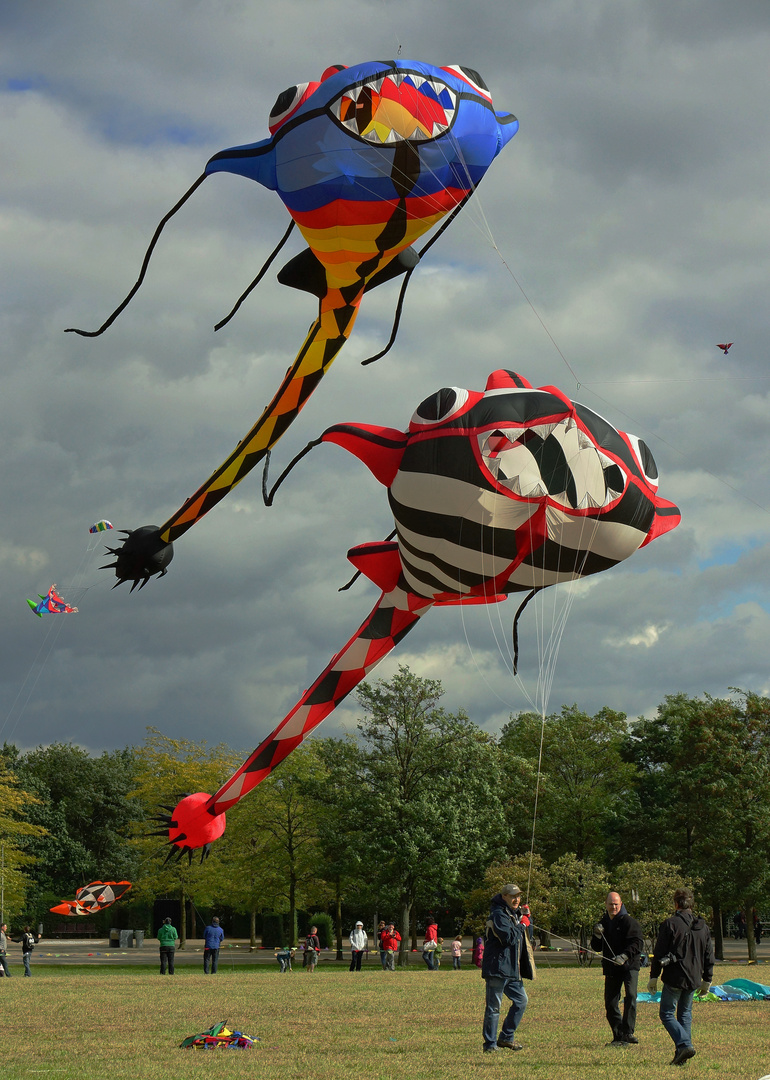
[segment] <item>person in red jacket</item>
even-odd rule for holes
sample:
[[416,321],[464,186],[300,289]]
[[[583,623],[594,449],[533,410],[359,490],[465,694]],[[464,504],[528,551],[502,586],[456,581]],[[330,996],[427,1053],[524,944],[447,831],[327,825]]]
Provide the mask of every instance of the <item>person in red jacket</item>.
[[386,928],[382,936],[382,942],[383,948],[386,954],[386,961],[385,970],[395,971],[395,956],[398,951],[401,940],[401,936],[395,929],[394,924],[390,923]]
[[438,941],[438,928],[436,922],[432,920],[426,927],[422,953],[423,959],[429,971],[436,970],[437,966],[435,962],[435,952]]

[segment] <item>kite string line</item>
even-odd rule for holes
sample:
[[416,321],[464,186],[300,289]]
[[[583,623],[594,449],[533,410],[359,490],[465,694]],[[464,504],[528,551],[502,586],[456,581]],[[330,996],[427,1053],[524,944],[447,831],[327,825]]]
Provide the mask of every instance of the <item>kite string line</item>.
[[[574,947],[577,953],[584,953],[596,957],[603,958],[603,952],[599,952],[590,948],[591,947],[581,945],[575,946],[573,940],[562,935],[556,934],[551,930],[540,926],[532,922],[531,925],[533,930],[546,934],[550,937],[567,942]],[[613,958],[616,955],[607,942],[607,947]]]
[[535,839],[537,815],[540,782],[542,771],[542,760],[544,740],[545,722],[546,721],[545,712],[543,712],[541,718],[541,725],[538,760],[532,826],[531,841],[526,896],[527,904],[529,904],[529,900],[533,866],[535,846]]
[[[534,856],[537,814],[541,776],[547,702],[552,688],[561,642],[576,594],[575,578],[564,582],[555,582],[550,633],[547,644],[545,638],[545,598],[541,596],[535,606],[536,616],[539,608],[541,618],[536,620],[539,662],[539,670],[536,700],[541,705],[538,709],[520,675],[513,671],[509,645],[508,657],[511,662],[511,672],[524,695],[535,710],[541,712],[541,726],[532,827],[529,865],[526,896],[529,901]],[[489,681],[480,669],[471,645],[463,609],[461,604],[461,619],[466,643],[477,670],[489,687]],[[583,516],[581,520],[579,543],[586,552],[580,571],[584,569],[590,547],[585,545],[587,517]],[[489,605],[487,605],[487,619],[500,655],[505,656],[497,638]],[[558,587],[567,585],[567,590],[561,612],[557,612],[557,592],[564,596],[564,590]],[[598,528],[598,516],[592,516],[593,525],[589,545]],[[502,615],[499,614],[499,623],[502,632]],[[531,528],[532,514],[528,520]],[[498,694],[493,690],[498,699],[502,701]],[[494,549],[490,555],[494,559]],[[461,583],[458,579],[458,592]],[[482,567],[484,557],[482,548]]]
[[[486,235],[492,247],[552,344],[557,353],[574,379],[578,390],[583,389],[630,421],[634,426],[670,449],[683,461],[688,461],[685,452],[632,415],[626,412],[612,401],[600,394],[591,386],[580,381],[575,370],[556,341],[547,325],[521,284],[517,276],[501,252],[488,223],[480,198],[476,197],[475,204],[485,228],[479,231]],[[730,490],[736,495],[765,513],[770,515],[770,507],[761,503],[717,474],[701,466],[701,470],[707,475]],[[694,380],[668,380],[653,379],[634,381],[653,384],[651,383],[678,381],[689,382]]]
[[[50,623],[36,654],[18,691],[6,714],[5,718],[0,728],[0,736],[4,733],[26,688],[36,664],[43,653],[39,668],[7,736],[9,740],[13,738],[20,722],[24,715],[41,676],[54,649],[64,624],[63,624],[64,613],[49,616],[55,621]],[[90,538],[70,584],[58,587],[63,597],[69,595],[76,603],[90,589],[106,583],[99,580],[89,586],[83,585],[87,570],[88,557],[94,553],[101,542],[101,533]]]
[[12,738],[20,720],[24,713],[47,660],[52,650],[61,628],[60,624],[51,623],[28,670],[27,674],[12,703],[0,728],[0,736],[4,732],[12,716],[18,702],[24,692],[33,670],[41,654],[48,644],[49,640],[53,634],[53,640],[41,664],[34,681],[30,689],[13,726],[7,737]]

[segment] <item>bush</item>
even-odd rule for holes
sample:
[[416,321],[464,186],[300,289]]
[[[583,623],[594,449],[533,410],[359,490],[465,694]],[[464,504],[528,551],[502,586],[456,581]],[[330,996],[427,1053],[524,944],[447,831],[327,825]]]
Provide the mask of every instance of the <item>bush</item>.
[[284,916],[280,913],[266,913],[263,918],[262,939],[262,945],[266,948],[271,948],[280,947],[288,943],[285,937]]
[[330,948],[334,941],[334,925],[332,917],[325,913],[317,913],[312,915],[309,921],[309,927],[316,925],[321,948]]

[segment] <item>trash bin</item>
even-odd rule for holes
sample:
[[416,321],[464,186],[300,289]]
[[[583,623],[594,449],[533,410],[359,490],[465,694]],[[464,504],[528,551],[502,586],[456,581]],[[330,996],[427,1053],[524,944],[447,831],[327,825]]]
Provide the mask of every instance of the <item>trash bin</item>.
[[143,930],[134,930],[134,943],[136,948],[142,948],[143,944],[145,931]]
[[121,949],[127,949],[133,947],[133,931],[129,930],[119,930],[119,941]]
[[115,928],[111,928],[109,932],[109,948],[119,948],[120,944],[120,931]]

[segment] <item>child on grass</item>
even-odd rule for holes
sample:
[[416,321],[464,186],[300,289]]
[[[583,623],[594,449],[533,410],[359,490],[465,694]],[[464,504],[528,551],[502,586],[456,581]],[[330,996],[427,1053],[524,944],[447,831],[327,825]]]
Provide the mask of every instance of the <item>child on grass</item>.
[[276,959],[279,963],[281,973],[292,971],[292,966],[291,962],[296,950],[297,949],[284,946],[280,949],[276,949]]

